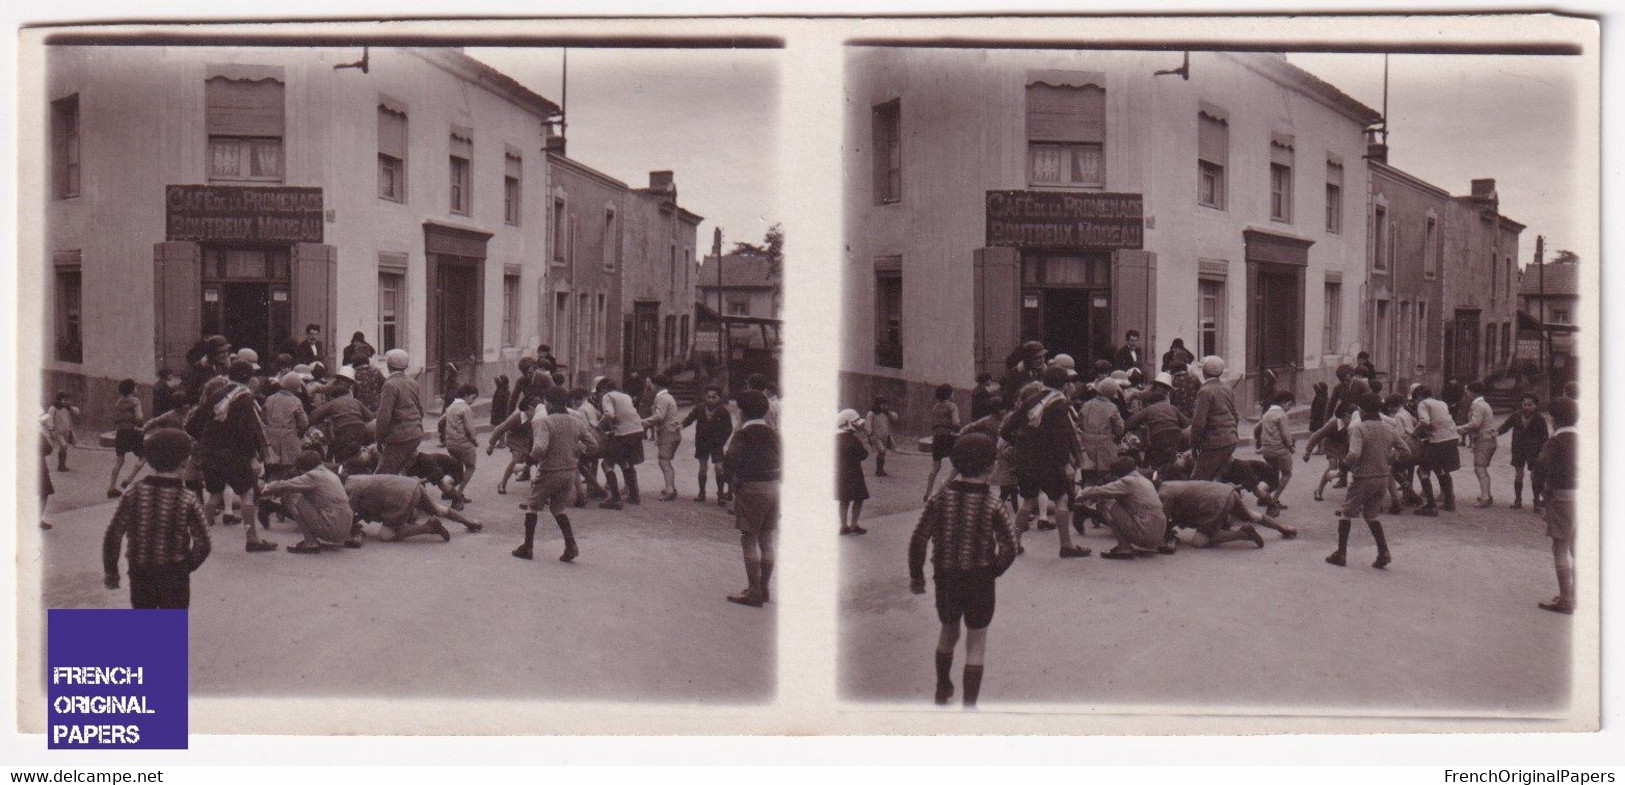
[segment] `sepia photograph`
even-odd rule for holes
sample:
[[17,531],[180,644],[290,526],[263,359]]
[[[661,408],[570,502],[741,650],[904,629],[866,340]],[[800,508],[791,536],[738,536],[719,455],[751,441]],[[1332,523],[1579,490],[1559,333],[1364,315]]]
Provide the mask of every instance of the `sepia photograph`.
[[[780,448],[778,430],[785,231],[777,214],[778,53],[771,46],[658,48],[657,42],[466,46],[305,39],[234,41],[230,34],[147,43],[92,31],[57,30],[43,44],[39,147],[47,189],[29,196],[42,218],[41,244],[21,250],[38,274],[23,335],[41,344],[37,432],[22,466],[38,463],[38,497],[19,492],[23,558],[38,563],[40,607],[188,609],[193,697],[527,700],[698,705],[770,704],[776,693],[775,566]],[[332,715],[327,732],[414,732],[395,723]],[[445,723],[415,731],[459,732]]]
[[1596,569],[1576,570],[1576,542],[1595,535],[1595,521],[1578,518],[1581,404],[1598,389],[1581,307],[1597,279],[1595,135],[1582,121],[1599,94],[1595,67],[1576,46],[1482,47],[1475,51],[1315,51],[1296,43],[1131,49],[868,39],[849,43],[846,56],[844,334],[835,443],[840,574],[840,693],[845,700],[890,706],[1210,714],[1561,718],[1595,702],[1595,673],[1575,672],[1598,617],[1579,598]]

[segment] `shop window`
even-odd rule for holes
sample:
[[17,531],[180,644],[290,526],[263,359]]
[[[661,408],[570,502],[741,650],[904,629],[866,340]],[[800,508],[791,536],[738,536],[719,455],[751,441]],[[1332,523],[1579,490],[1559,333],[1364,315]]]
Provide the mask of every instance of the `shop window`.
[[901,201],[900,101],[892,101],[873,107],[872,118],[874,185],[875,202],[883,204]]
[[206,124],[208,139],[207,177],[212,181],[238,181],[281,182],[284,177],[284,85],[280,80],[271,78],[231,78],[216,75],[205,82]]
[[1327,282],[1324,286],[1324,308],[1322,352],[1326,354],[1338,354],[1341,343],[1340,331],[1342,318],[1341,282]]
[[55,358],[60,362],[83,363],[82,304],[82,273],[80,267],[58,268],[55,275],[56,311]]
[[1327,165],[1325,229],[1329,234],[1340,234],[1342,229],[1343,199],[1343,167],[1341,163],[1329,161]]
[[406,346],[405,335],[402,327],[405,308],[405,274],[400,272],[380,271],[378,277],[378,333],[380,344],[378,348],[381,352]]
[[54,197],[60,199],[75,197],[80,194],[81,180],[79,95],[75,95],[52,102],[51,109],[53,193]]
[[518,156],[508,153],[505,157],[504,197],[504,219],[506,224],[514,226],[520,225],[521,207],[521,190],[522,160]]
[[1204,106],[1198,114],[1198,201],[1200,205],[1222,210],[1226,209],[1227,197],[1226,173],[1228,164],[1228,127],[1226,115],[1220,110]]
[[452,213],[465,216],[472,216],[471,203],[472,198],[471,183],[472,134],[463,129],[454,129],[450,141],[449,174],[450,191],[449,196],[449,208]]
[[503,311],[502,338],[504,347],[512,347],[518,345],[518,319],[520,280],[520,275],[504,275],[503,282]]
[[380,199],[404,203],[406,199],[407,120],[404,108],[388,103],[381,103],[378,108],[377,118],[378,128],[378,195]]
[[902,276],[899,270],[876,271],[876,339],[876,365],[899,369],[903,368],[902,319]]
[[1063,76],[1054,78],[1054,82],[1041,80],[1028,84],[1026,90],[1026,126],[1028,146],[1028,180],[1031,185],[1100,187],[1105,185],[1103,152],[1105,129],[1104,89],[1097,80]]
[[1225,321],[1226,302],[1224,280],[1201,279],[1199,283],[1198,326],[1196,354],[1198,358],[1213,355],[1224,356],[1223,338]]

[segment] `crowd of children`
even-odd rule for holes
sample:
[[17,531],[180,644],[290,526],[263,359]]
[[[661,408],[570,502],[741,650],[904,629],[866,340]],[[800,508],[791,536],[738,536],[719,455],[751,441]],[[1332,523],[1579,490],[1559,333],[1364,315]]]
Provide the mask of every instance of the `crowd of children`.
[[[1290,540],[1299,532],[1279,520],[1299,443],[1289,416],[1296,397],[1287,389],[1270,393],[1253,434],[1257,459],[1235,456],[1240,417],[1222,358],[1210,356],[1195,364],[1203,379],[1195,382],[1184,357],[1165,358],[1168,369],[1151,378],[1101,360],[1091,378],[1079,376],[1074,360],[1029,341],[1018,352],[1002,385],[984,373],[972,393],[972,421],[962,425],[951,385],[938,387],[930,414],[932,466],[925,491],[926,505],[912,539],[908,563],[914,592],[924,592],[924,559],[930,545],[936,574],[937,610],[943,626],[936,653],[938,703],[946,703],[954,690],[949,673],[961,623],[969,632],[963,681],[965,706],[974,706],[981,681],[983,649],[994,606],[993,583],[1023,551],[1023,536],[1036,519],[1036,529],[1057,531],[1060,559],[1090,556],[1090,549],[1072,541],[1089,523],[1110,533],[1117,543],[1100,556],[1121,561],[1175,552],[1185,529],[1196,548],[1242,541],[1263,548],[1262,527]],[[1327,485],[1348,489],[1336,511],[1337,545],[1325,562],[1346,566],[1354,520],[1364,520],[1377,552],[1371,566],[1386,569],[1394,560],[1381,517],[1406,511],[1429,517],[1456,510],[1453,475],[1460,467],[1463,441],[1471,447],[1480,508],[1494,505],[1489,469],[1502,433],[1512,432],[1513,509],[1521,508],[1527,468],[1533,509],[1546,517],[1560,593],[1538,607],[1561,613],[1573,613],[1575,403],[1572,388],[1542,413],[1538,396],[1526,394],[1518,411],[1497,426],[1482,383],[1467,384],[1454,408],[1424,384],[1386,397],[1368,356],[1338,368],[1336,385],[1317,384],[1302,461],[1325,457],[1313,498],[1322,502]],[[885,477],[883,457],[892,447],[896,416],[885,398],[877,398],[866,418],[849,409],[837,416],[837,489],[842,534],[862,534],[859,518],[868,490],[861,462],[874,451],[877,477]],[[935,481],[943,458],[952,461],[952,470],[940,490]],[[1548,435],[1547,413],[1558,430]]]
[[[348,364],[330,377],[281,356],[263,369],[252,349],[233,352],[225,338],[213,336],[200,340],[188,375],[162,374],[154,392],[154,417],[147,420],[133,380],[122,381],[112,411],[116,456],[107,496],[121,499],[103,544],[108,587],[118,588],[118,548],[126,542],[134,607],[186,607],[190,574],[208,557],[210,527],[245,523],[247,552],[260,553],[279,548],[258,532],[271,529],[274,518],[294,523],[302,537],[288,552],[315,555],[337,547],[359,548],[367,536],[364,523],[379,523],[372,538],[388,542],[426,534],[451,539],[442,519],[457,522],[472,534],[484,525],[464,514],[480,441],[472,413],[478,387],[454,383],[438,423],[442,453],[421,450],[423,414],[407,353],[398,349],[386,353],[381,371],[360,333],[344,353]],[[631,391],[650,400],[644,410],[610,378],[595,379],[591,388],[568,389],[545,344],[535,357],[522,360],[519,380],[498,379],[486,452],[505,445],[513,456],[497,488],[500,495],[516,472],[531,488],[524,510],[524,540],[512,555],[532,559],[539,515],[550,514],[562,536],[564,563],[581,555],[566,506],[586,507],[588,496],[606,497],[600,507],[620,510],[622,481],[630,504],[639,504],[636,466],[642,462],[645,429],[654,429],[665,481],[664,500],[677,498],[671,465],[687,425],[695,425],[695,454],[700,462],[700,501],[705,501],[708,464],[722,505],[732,504],[749,580],[748,588],[727,598],[732,602],[759,607],[766,602],[775,553],[780,448],[776,428],[766,425],[777,409],[766,380],[756,375],[739,395],[740,421],[737,426],[720,387],[706,387],[703,400],[685,417],[679,412],[665,375],[637,381]],[[58,455],[57,471],[65,471],[79,409],[64,392],[42,416],[41,508],[54,490],[44,455]],[[372,405],[359,397],[358,380],[378,376]],[[125,455],[138,462],[121,481]]]

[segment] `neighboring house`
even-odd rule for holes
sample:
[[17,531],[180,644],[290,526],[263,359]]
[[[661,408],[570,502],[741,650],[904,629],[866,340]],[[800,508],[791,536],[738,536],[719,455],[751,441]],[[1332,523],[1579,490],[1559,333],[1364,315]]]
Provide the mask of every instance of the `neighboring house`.
[[549,257],[552,276],[538,306],[546,316],[553,354],[576,384],[586,385],[595,374],[619,378],[622,372],[622,344],[620,332],[623,309],[621,292],[625,247],[624,215],[631,196],[628,185],[564,156],[549,153],[551,188],[549,211],[552,242]]
[[1543,318],[1549,339],[1547,363],[1553,379],[1559,382],[1577,379],[1579,370],[1576,360],[1580,289],[1580,265],[1572,261],[1528,265],[1522,272],[1519,290],[1519,343],[1515,356],[1520,365],[1537,367],[1540,360],[1541,321]]
[[1177,52],[914,49],[852,47],[847,55],[845,303],[841,398],[847,405],[885,394],[895,402],[907,428],[921,427],[937,383],[969,389],[978,371],[1002,375],[1007,354],[1027,338],[1073,356],[1081,366],[1110,355],[1128,329],[1138,330],[1151,363],[1178,337],[1198,355],[1216,353],[1227,358],[1247,412],[1274,387],[1291,387],[1306,401],[1311,387],[1360,350],[1367,236],[1359,224],[1368,175],[1363,130],[1380,119],[1375,111],[1275,54],[1192,52],[1188,80],[1153,74],[1180,63]]
[[649,188],[633,189],[627,198],[625,222],[625,266],[622,276],[622,352],[625,370],[649,374],[668,367],[686,356],[690,344],[696,288],[697,230],[702,217],[680,207],[672,171],[654,171],[649,174]]
[[1513,348],[1513,323],[1517,307],[1516,274],[1519,240],[1523,225],[1501,214],[1494,179],[1474,179],[1469,196],[1452,196],[1450,213],[1445,222],[1445,242],[1441,283],[1440,318],[1446,320],[1443,329],[1443,376],[1465,382],[1503,372],[1511,363]]
[[1444,247],[1445,221],[1451,216],[1449,192],[1388,164],[1386,144],[1372,143],[1367,160],[1371,173],[1371,193],[1367,208],[1368,276],[1365,344],[1382,379],[1390,389],[1404,390],[1414,383],[1427,383],[1440,390],[1442,374],[1443,331],[1440,270]]
[[766,255],[744,250],[736,250],[723,255],[720,260],[714,256],[707,256],[699,271],[698,295],[699,301],[722,315],[780,318],[783,299],[783,282],[781,277],[773,271],[770,258]]

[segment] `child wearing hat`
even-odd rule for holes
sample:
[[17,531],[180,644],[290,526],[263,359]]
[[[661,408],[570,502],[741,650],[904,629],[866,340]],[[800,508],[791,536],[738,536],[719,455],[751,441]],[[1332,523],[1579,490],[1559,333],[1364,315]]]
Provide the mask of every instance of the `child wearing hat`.
[[302,450],[302,438],[311,424],[298,393],[303,389],[303,381],[291,372],[279,378],[277,391],[267,398],[262,408],[267,446],[268,459],[265,466],[265,480],[278,480],[293,476],[293,470]]
[[837,459],[837,497],[841,526],[840,535],[863,535],[868,531],[858,525],[864,501],[870,496],[861,464],[868,454],[859,436],[865,424],[855,410],[847,409],[839,413],[837,419],[836,455]]
[[187,609],[190,601],[190,576],[210,555],[210,543],[203,506],[197,495],[185,487],[179,472],[192,450],[192,439],[182,430],[162,427],[146,437],[142,450],[153,472],[123,494],[103,540],[104,584],[111,591],[119,588],[120,547],[126,542],[131,606],[137,609]]
[[962,674],[963,704],[967,709],[976,707],[983,678],[987,631],[995,611],[995,581],[1014,563],[1016,552],[1014,529],[1009,513],[987,481],[996,459],[996,442],[983,433],[970,433],[957,440],[949,458],[959,478],[946,484],[941,493],[929,500],[911,537],[908,558],[911,591],[917,595],[925,592],[924,565],[929,548],[932,563],[937,613],[941,628],[935,652],[936,686],[934,699],[937,705],[946,705],[953,695],[952,664],[962,622],[966,632],[966,659]]
[[932,445],[932,467],[929,473],[924,499],[929,500],[935,488],[935,483],[943,461],[949,457],[958,432],[963,425],[957,406],[952,399],[954,391],[952,385],[946,383],[937,386],[934,395],[936,401],[931,411]]

